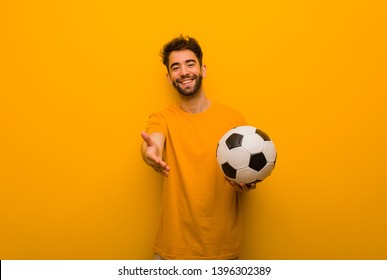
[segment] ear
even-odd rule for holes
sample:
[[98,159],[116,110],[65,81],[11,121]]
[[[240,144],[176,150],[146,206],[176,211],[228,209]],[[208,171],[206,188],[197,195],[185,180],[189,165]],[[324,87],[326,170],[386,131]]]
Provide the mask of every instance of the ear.
[[201,67],[202,75],[204,79],[206,76],[206,65],[203,64]]

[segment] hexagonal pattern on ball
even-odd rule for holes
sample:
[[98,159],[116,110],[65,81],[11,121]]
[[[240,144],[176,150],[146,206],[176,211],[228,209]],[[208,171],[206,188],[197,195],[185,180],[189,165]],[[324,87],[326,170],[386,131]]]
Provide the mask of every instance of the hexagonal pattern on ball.
[[265,142],[264,148],[264,152],[263,152],[267,160],[267,161],[272,163],[276,161],[276,150],[273,142],[271,141],[265,141],[264,144]]
[[244,168],[248,166],[250,161],[250,154],[243,148],[242,147],[238,147],[230,150],[227,152],[227,161],[230,165],[236,169],[239,169]]
[[265,142],[258,134],[254,133],[253,134],[249,134],[245,135],[244,136],[242,140],[242,147],[246,149],[250,154],[256,154],[262,152],[264,148],[265,144]]
[[232,133],[225,141],[225,142],[227,146],[230,150],[241,146],[242,145],[242,141],[244,137],[243,135],[236,133]]
[[265,178],[269,176],[274,168],[274,163],[268,163],[263,169],[259,171],[257,176],[257,180],[261,181],[265,179]]
[[258,175],[257,171],[254,170],[248,167],[240,170],[237,170],[236,175],[236,179],[234,180],[238,183],[244,183],[249,184],[254,182],[257,181],[257,175]]
[[251,155],[249,163],[249,167],[257,171],[257,172],[261,170],[267,163],[267,161],[265,156],[263,153],[259,153],[257,154]]
[[217,159],[219,163],[219,164],[223,164],[227,162],[227,155],[229,150],[225,143],[223,142],[219,142],[216,155]]
[[246,125],[244,126],[239,126],[233,129],[235,133],[236,132],[239,133],[243,135],[251,134],[256,132],[257,129],[255,127]]
[[228,162],[225,163],[221,165],[222,170],[225,175],[226,176],[231,179],[235,179],[236,177],[237,170],[231,166]]

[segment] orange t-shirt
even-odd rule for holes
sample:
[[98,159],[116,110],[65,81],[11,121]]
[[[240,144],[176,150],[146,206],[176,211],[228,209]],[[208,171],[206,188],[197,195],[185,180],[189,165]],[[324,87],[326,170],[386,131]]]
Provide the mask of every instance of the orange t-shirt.
[[231,259],[239,256],[241,244],[241,223],[238,194],[226,180],[217,163],[216,156],[217,143],[223,135],[230,129],[237,126],[246,124],[243,115],[225,106],[212,102],[211,106],[204,112],[195,114],[185,112],[175,105],[150,115],[147,125],[146,133],[161,132],[166,138],[164,153],[165,160],[170,167],[169,176],[164,179],[163,197],[159,221],[153,246],[154,251],[166,259]]

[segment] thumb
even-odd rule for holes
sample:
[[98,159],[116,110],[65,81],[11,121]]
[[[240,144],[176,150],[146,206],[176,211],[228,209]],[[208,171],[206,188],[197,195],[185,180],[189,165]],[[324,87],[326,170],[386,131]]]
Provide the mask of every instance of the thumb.
[[144,131],[141,131],[141,136],[143,140],[144,138],[144,140],[148,145],[148,142],[152,141],[152,140],[149,135],[149,134]]
[[153,144],[153,142],[149,134],[143,131],[142,130],[141,135],[142,137],[145,142],[146,142],[147,146],[152,146]]

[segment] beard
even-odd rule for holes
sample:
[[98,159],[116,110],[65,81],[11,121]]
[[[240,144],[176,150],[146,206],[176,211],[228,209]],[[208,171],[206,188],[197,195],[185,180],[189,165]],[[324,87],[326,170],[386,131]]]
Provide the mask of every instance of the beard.
[[172,82],[173,86],[179,93],[181,95],[185,97],[194,97],[199,91],[201,89],[203,77],[201,74],[197,75],[194,74],[194,75],[183,78],[185,79],[189,78],[193,79],[194,83],[194,85],[189,87],[185,87],[184,85],[180,84],[181,79],[177,79]]

